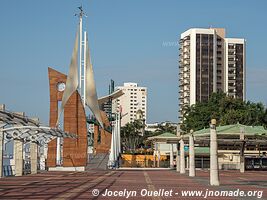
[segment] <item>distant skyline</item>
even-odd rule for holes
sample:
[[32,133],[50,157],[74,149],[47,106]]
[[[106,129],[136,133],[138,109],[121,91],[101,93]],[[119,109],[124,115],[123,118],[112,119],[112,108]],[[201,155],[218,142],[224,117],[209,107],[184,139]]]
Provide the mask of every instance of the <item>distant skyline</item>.
[[171,0],[167,1],[151,0],[144,1],[140,0],[131,1],[117,0],[108,1],[100,0],[59,0],[55,1],[49,0],[44,1],[24,0],[0,0],[0,22],[1,26],[0,49],[0,104],[5,103],[8,110],[17,111],[25,111],[27,115],[40,117],[41,122],[48,124],[49,120],[49,100],[48,67],[50,66],[67,75],[78,19],[74,14],[78,12],[77,7],[82,4],[87,15],[85,20],[86,28],[88,32],[97,88],[99,97],[108,94],[108,87],[110,79],[114,80],[116,86],[121,85],[125,82],[135,82],[139,85],[148,88],[148,123],[166,121],[178,122],[178,58],[180,34],[190,28],[222,27],[226,29],[226,37],[246,38],[247,64],[247,100],[267,103],[267,95],[266,91],[267,81],[267,60],[266,53],[267,39],[266,14],[267,1],[263,0],[253,1],[230,0],[220,1],[205,0],[201,1],[181,1]]

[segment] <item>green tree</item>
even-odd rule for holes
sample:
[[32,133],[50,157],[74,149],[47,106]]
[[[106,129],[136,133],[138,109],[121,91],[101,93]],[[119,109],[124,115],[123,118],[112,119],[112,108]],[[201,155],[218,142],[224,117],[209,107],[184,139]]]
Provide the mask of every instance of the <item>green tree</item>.
[[217,120],[217,125],[226,125],[240,123],[246,125],[262,125],[266,127],[267,121],[267,110],[262,103],[255,103],[248,101],[246,102],[239,99],[235,99],[230,97],[223,93],[214,93],[207,102],[199,102],[191,106],[186,108],[185,114],[185,118],[184,122],[181,127],[184,131],[188,132],[190,129],[197,130],[203,129],[208,127],[211,119],[214,118]]
[[143,140],[143,135],[144,125],[142,120],[135,120],[132,122],[128,123],[123,127],[121,129],[121,139],[123,147],[124,150],[128,151],[135,152],[136,148],[138,148],[142,142]]
[[171,123],[167,122],[163,125],[164,124],[159,124],[158,126],[158,130],[156,131],[154,135],[158,135],[163,133],[166,132],[170,132],[174,134],[176,133],[176,129],[177,127],[172,126]]

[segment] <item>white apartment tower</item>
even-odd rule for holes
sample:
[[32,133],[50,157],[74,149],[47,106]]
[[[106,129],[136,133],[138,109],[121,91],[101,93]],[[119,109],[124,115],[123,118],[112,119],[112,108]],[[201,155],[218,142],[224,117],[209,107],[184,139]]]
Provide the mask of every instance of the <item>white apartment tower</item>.
[[196,28],[192,28],[181,34],[179,60],[179,113],[180,123],[183,123],[183,117],[186,107],[194,104],[197,102],[207,101],[213,92],[222,91],[235,98],[245,99],[245,51],[245,39],[229,38],[225,38],[225,29],[221,28],[210,28],[206,29]]
[[112,105],[113,112],[122,112],[121,126],[124,126],[126,123],[134,121],[136,119],[143,119],[146,124],[147,114],[147,88],[145,87],[139,87],[137,83],[125,83],[123,84],[125,85],[116,87],[115,90],[119,90],[117,89],[123,90],[124,94],[120,97],[113,101],[113,107]]

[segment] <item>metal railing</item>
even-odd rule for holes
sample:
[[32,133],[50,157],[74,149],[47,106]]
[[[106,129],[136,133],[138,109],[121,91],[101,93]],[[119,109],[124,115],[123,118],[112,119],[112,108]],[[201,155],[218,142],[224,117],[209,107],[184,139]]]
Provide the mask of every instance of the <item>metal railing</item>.
[[13,165],[3,165],[3,176],[5,177],[10,176],[14,176],[15,174],[15,166]]

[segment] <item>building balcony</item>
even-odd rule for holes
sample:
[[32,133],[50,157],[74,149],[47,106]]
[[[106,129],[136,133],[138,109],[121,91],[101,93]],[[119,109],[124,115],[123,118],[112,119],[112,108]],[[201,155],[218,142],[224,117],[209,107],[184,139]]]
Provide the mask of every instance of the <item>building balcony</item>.
[[185,81],[186,80],[190,80],[190,77],[188,76],[184,76]]

